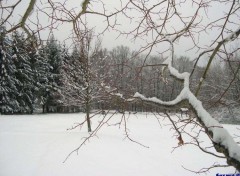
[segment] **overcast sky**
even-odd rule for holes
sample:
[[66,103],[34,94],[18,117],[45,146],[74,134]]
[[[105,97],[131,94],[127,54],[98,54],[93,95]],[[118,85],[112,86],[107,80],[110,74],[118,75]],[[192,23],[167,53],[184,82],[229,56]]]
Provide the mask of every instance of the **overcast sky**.
[[[103,40],[103,46],[110,49],[119,45],[123,45],[128,46],[133,50],[138,50],[139,47],[144,44],[144,40],[151,40],[151,36],[146,37],[142,40],[131,41],[131,37],[122,36],[118,38],[118,33],[111,30],[106,32],[101,36]],[[221,5],[212,3],[212,5],[207,12],[209,16],[206,16],[202,10],[199,15],[204,16],[202,23],[206,23],[214,20],[218,18],[225,12],[229,10],[230,6],[225,4]],[[194,44],[189,40],[184,39],[186,38],[181,38],[176,46],[175,50],[175,54],[179,56],[182,55],[187,56],[191,58],[195,58],[197,50],[192,50],[187,52],[186,50],[190,48]],[[101,18],[95,15],[88,15],[87,20],[89,27],[93,27],[96,34],[102,31],[106,27],[105,18]],[[57,28],[54,32],[55,37],[59,40],[62,41],[69,37],[72,29],[72,23],[67,23],[63,24],[58,24]],[[10,20],[16,24],[18,22],[25,11],[30,0],[23,0],[15,10],[14,14]],[[199,37],[199,43],[203,46],[207,47],[210,41],[214,39],[218,35],[221,30],[209,30],[207,35],[204,34]],[[134,23],[130,23],[130,21],[122,16],[118,16],[117,20],[120,25],[118,26],[121,30],[126,31],[133,29]],[[120,9],[120,1],[114,0],[104,0],[106,10],[109,9],[108,13],[115,8]],[[184,3],[181,8],[181,13],[186,15],[190,15],[195,11],[194,7],[188,3]],[[74,0],[69,0],[66,5],[66,8],[71,8],[76,7],[75,11],[79,11],[81,8],[81,2]],[[169,30],[178,30],[182,27],[179,22],[174,20],[170,23]],[[100,11],[102,10],[102,5],[95,0],[95,1],[91,3],[89,7],[95,10]],[[50,22],[47,16],[40,13],[39,19],[42,26],[46,25]],[[164,45],[154,47],[153,55],[167,47]],[[49,32],[50,31],[46,30],[41,32],[41,36],[44,40],[47,38]],[[31,20],[35,21],[36,17],[37,8],[36,7],[31,16]],[[44,6],[45,0],[38,0],[38,6],[40,7]],[[2,5],[6,5],[11,2],[15,2],[18,0],[12,0],[10,1],[4,0]],[[70,44],[72,40],[67,40],[67,43]],[[137,14],[130,14],[135,16],[139,15],[135,12],[132,12]],[[152,3],[156,2],[158,0],[151,0]],[[64,2],[63,0],[57,0],[60,2]],[[123,0],[123,4],[126,2]]]

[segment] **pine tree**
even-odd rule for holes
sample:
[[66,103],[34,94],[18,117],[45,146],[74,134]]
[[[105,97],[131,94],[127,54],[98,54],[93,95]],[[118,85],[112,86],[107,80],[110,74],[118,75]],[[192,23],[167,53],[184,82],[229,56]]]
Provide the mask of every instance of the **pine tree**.
[[2,25],[0,28],[0,63],[1,69],[0,73],[1,78],[0,91],[1,100],[0,98],[1,113],[7,114],[11,113],[15,113],[20,111],[20,105],[18,101],[17,102],[17,98],[19,95],[17,87],[20,83],[17,79],[15,74],[16,70],[16,66],[14,64],[14,60],[16,59],[16,55],[14,53],[12,46],[12,42],[5,34],[5,29]]
[[[58,106],[62,105],[62,95],[60,91],[62,86],[63,86],[63,82],[61,72],[63,64],[63,55],[61,46],[58,44],[53,35],[47,43],[43,50],[43,53],[45,56],[49,65],[50,65],[50,69],[49,72],[50,74],[48,78],[48,86],[49,84],[46,94],[46,99],[45,104],[46,110],[47,112],[54,111],[56,112]],[[54,109],[50,109],[50,107],[54,107]]]
[[33,83],[35,87],[33,91],[34,99],[34,108],[39,108],[41,105],[44,113],[44,105],[46,102],[48,95],[49,90],[51,89],[49,85],[50,69],[50,65],[47,61],[46,55],[45,57],[42,47],[37,50],[33,50],[30,55],[31,60],[31,64],[33,75]]
[[13,61],[16,67],[15,76],[18,81],[18,85],[17,83],[16,85],[18,92],[17,100],[20,104],[20,112],[18,113],[33,113],[34,109],[33,105],[34,103],[34,94],[35,86],[34,82],[35,82],[32,68],[31,63],[31,59],[29,56],[29,52],[26,43],[26,39],[23,34],[24,33],[21,34],[16,31],[15,31],[12,36],[13,44],[13,51],[15,58]]

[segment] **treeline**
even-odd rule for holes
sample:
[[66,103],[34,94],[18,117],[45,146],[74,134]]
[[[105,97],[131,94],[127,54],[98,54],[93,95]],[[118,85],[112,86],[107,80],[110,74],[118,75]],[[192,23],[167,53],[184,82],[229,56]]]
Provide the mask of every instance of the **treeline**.
[[[174,99],[182,89],[183,84],[170,76],[168,72],[162,72],[162,63],[164,59],[158,56],[150,56],[145,62],[145,55],[140,55],[124,46],[119,46],[111,50],[103,49],[100,42],[93,44],[91,36],[87,35],[80,42],[76,42],[73,49],[69,50],[66,46],[60,44],[53,36],[45,43],[36,49],[33,42],[29,42],[23,34],[16,31],[9,35],[5,35],[3,26],[0,30],[0,54],[1,76],[1,113],[6,114],[18,113],[51,112],[59,112],[57,113],[70,112],[89,111],[92,109],[113,109],[121,111],[127,110],[136,111],[154,110],[153,107],[145,106],[140,103],[122,104],[121,97],[130,98],[135,92],[139,92],[149,97],[156,97],[166,101]],[[240,98],[240,82],[239,65],[226,62],[222,62],[211,68],[211,70],[199,96],[206,106],[210,106],[216,103],[239,102]],[[186,57],[180,57],[175,59],[175,67],[182,72],[192,70],[194,63]],[[191,88],[194,92],[204,69],[197,66],[191,78]],[[235,60],[239,60],[237,56],[232,56]]]

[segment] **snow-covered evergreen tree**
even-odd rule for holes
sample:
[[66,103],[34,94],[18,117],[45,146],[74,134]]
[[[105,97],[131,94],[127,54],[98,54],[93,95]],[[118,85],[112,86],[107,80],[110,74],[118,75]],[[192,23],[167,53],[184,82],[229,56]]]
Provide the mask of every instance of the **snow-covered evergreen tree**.
[[[49,84],[46,94],[46,99],[45,103],[46,111],[48,112],[52,111],[56,111],[57,106],[60,106],[62,103],[62,95],[60,91],[61,87],[63,86],[63,82],[61,72],[62,67],[63,63],[63,56],[62,49],[61,45],[58,44],[53,35],[52,35],[46,45],[43,49],[43,54],[46,58],[48,63],[50,66],[50,75],[48,78],[48,86]],[[56,109],[49,109],[49,107],[53,107]]]
[[[27,41],[23,34],[16,31],[14,31],[11,37],[11,41],[9,38],[2,38],[2,48],[6,45],[7,52],[3,49],[1,53],[1,63],[2,67],[1,76],[3,81],[1,87],[1,93],[2,97],[7,97],[12,100],[8,102],[16,102],[11,106],[2,106],[2,109],[5,108],[4,112],[23,113],[34,113],[35,108],[46,103],[53,86],[49,84],[49,80],[53,78],[52,73],[50,73],[50,64],[47,59],[46,53],[41,48],[37,49],[35,48],[33,43],[33,39]],[[2,104],[6,104],[7,101],[3,98]],[[8,83],[3,82],[8,79],[8,80],[13,80]],[[9,95],[7,96],[8,91],[10,91]],[[6,72],[8,76],[5,75],[4,72]],[[12,83],[12,85],[9,84]]]
[[31,64],[31,59],[29,56],[29,52],[26,43],[26,39],[23,34],[24,33],[21,34],[16,31],[15,31],[12,36],[13,44],[13,50],[14,56],[13,63],[15,64],[16,68],[15,72],[15,76],[18,81],[19,82],[15,85],[18,91],[17,101],[18,101],[20,105],[20,109],[19,113],[33,113],[34,108],[33,106],[35,97],[34,96],[35,85],[34,82],[35,82]]
[[33,90],[34,98],[34,108],[40,108],[41,105],[42,107],[44,112],[44,105],[46,102],[48,95],[48,93],[51,88],[49,84],[49,77],[51,76],[50,71],[50,65],[47,61],[46,56],[45,56],[42,48],[37,49],[39,50],[33,50],[30,55],[31,59],[31,63],[33,74],[34,79],[33,80],[33,84],[35,85],[35,89]]
[[15,66],[13,61],[16,57],[13,50],[12,46],[12,42],[5,34],[5,29],[2,25],[0,28],[0,63],[1,69],[0,73],[1,78],[0,91],[1,100],[0,98],[1,113],[7,114],[11,113],[15,113],[20,111],[20,105],[18,101],[17,102],[17,98],[19,95],[18,90],[16,85],[20,84],[19,80],[17,80],[15,72],[16,72],[16,66]]

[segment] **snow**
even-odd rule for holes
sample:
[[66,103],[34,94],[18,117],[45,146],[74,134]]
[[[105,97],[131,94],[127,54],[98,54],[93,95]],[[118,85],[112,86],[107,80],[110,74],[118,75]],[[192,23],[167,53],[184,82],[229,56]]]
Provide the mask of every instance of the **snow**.
[[238,29],[227,36],[223,41],[226,43],[230,41],[231,41],[235,40],[238,36],[240,32],[240,26]]
[[119,97],[122,98],[123,98],[123,95],[120,93],[115,93],[114,95]]
[[[150,114],[140,113],[130,115],[127,121],[129,135],[133,139],[149,147],[148,149],[125,139],[123,125],[119,130],[119,126],[105,126],[98,132],[98,136],[91,139],[79,150],[78,155],[74,152],[64,164],[63,162],[70,152],[79,146],[84,137],[88,135],[86,125],[81,129],[69,130],[76,122],[80,122],[85,118],[85,114],[60,114],[38,115],[0,116],[0,176],[67,176],[65,175],[77,176],[81,175],[88,176],[102,176],[106,175],[123,176],[136,176],[177,175],[191,176],[194,174],[184,169],[181,166],[193,170],[199,170],[216,162],[225,164],[225,160],[214,157],[201,152],[199,149],[189,145],[183,145],[172,153],[172,147],[177,146],[178,140],[173,135],[173,131],[170,131],[170,126],[165,126],[170,123],[165,119],[160,127],[154,115]],[[207,175],[216,175],[216,173],[234,173],[235,169],[231,168],[220,168],[210,171]],[[109,125],[119,122],[123,114],[117,114],[109,121]],[[225,126],[232,134],[237,134],[236,126],[227,125]],[[102,117],[102,116],[94,118],[92,124],[94,128]],[[211,143],[206,136],[200,136],[202,141],[206,141]],[[184,140],[187,140],[185,136]]]
[[210,114],[204,109],[201,102],[191,93],[188,94],[189,98],[188,98],[190,103],[195,109],[198,115],[204,123],[209,130],[213,132],[213,141],[221,144],[227,148],[230,156],[239,161],[240,161],[240,146],[235,142],[234,141],[231,136],[226,129],[224,129],[220,123],[216,120],[212,118]]
[[11,57],[13,58],[17,58],[17,55],[15,54]]
[[[180,102],[185,99],[187,99],[194,109],[195,109],[198,116],[203,122],[208,129],[209,130],[213,132],[213,141],[217,143],[219,143],[226,147],[229,151],[229,155],[235,159],[239,161],[240,161],[240,146],[236,144],[227,130],[225,130],[219,122],[213,118],[211,116],[202,106],[202,102],[197,99],[189,89],[188,86],[185,86],[178,96],[174,99],[174,100],[166,102],[158,99],[158,98],[154,97],[150,98],[147,98],[139,93],[135,93],[134,98],[139,98],[144,101],[152,102],[164,105],[174,105]],[[185,81],[188,80],[188,76],[186,79],[185,77]],[[176,75],[180,73],[175,73]]]
[[[203,122],[204,126],[208,128],[208,130],[212,132],[213,136],[212,141],[222,145],[228,150],[229,156],[235,159],[240,162],[240,146],[235,142],[234,141],[228,131],[223,128],[221,124],[210,115],[203,107],[201,101],[198,100],[196,96],[192,93],[189,87],[189,80],[190,74],[186,72],[182,73],[178,73],[180,72],[172,66],[172,61],[174,54],[174,47],[173,42],[179,35],[176,35],[176,36],[172,38],[168,37],[167,39],[169,43],[169,49],[170,53],[168,57],[163,63],[163,64],[167,64],[167,68],[169,69],[171,75],[175,76],[178,79],[184,80],[184,83],[182,91],[179,94],[174,100],[170,101],[163,101],[155,97],[149,98],[147,98],[139,93],[135,93],[134,98],[139,98],[144,101],[152,102],[157,103],[163,105],[175,105],[179,103],[183,100],[188,100],[189,104],[193,107],[201,121]],[[223,40],[223,42],[227,42],[234,39],[238,36],[240,32],[240,28],[238,28],[238,29]],[[181,34],[184,30],[178,32]]]
[[188,111],[190,109],[186,108],[180,108],[181,111],[184,112]]

